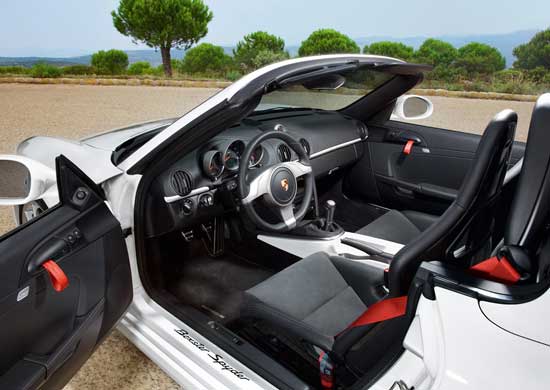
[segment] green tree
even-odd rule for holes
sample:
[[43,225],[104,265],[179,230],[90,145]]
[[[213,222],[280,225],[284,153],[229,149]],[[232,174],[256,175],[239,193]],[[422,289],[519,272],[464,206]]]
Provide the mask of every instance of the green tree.
[[321,29],[314,32],[304,41],[302,43],[299,49],[299,55],[302,56],[337,53],[360,53],[360,49],[356,42],[347,36],[333,29]]
[[236,47],[233,51],[235,62],[241,68],[246,71],[258,68],[257,63],[262,61],[256,60],[257,57],[261,52],[263,57],[270,55],[281,57],[288,58],[288,54],[284,51],[285,45],[285,41],[281,38],[263,31],[259,31],[246,35],[242,40],[237,43]]
[[113,23],[117,30],[124,35],[132,37],[136,41],[140,41],[153,48],[160,48],[165,75],[172,77],[171,48],[188,49],[206,35],[208,31],[208,23],[212,20],[213,15],[208,6],[201,0],[121,0],[117,11],[112,12]]
[[414,52],[414,48],[399,42],[383,41],[373,43],[369,46],[365,46],[363,53],[367,54],[371,54],[380,55],[397,58],[408,61],[413,57]]
[[498,71],[505,69],[505,59],[499,51],[495,48],[485,44],[473,42],[461,47],[458,51],[458,55],[454,65],[471,75],[489,75]]
[[222,47],[207,43],[203,43],[187,51],[181,65],[181,71],[189,73],[208,73],[221,74],[228,70],[231,63],[231,57],[227,55]]
[[426,40],[425,40],[416,52],[414,56],[416,62],[428,64],[434,66],[450,66],[456,59],[458,55],[458,50],[451,44],[441,40],[431,38]]
[[106,51],[101,50],[93,54],[91,60],[91,64],[96,70],[98,74],[104,74],[113,75],[120,74],[124,73],[127,68],[129,63],[128,56],[125,52],[120,50],[113,49]]
[[550,69],[550,29],[547,29],[536,34],[530,41],[515,48],[513,52],[517,59],[514,64],[514,68],[526,69],[530,70],[539,67]]

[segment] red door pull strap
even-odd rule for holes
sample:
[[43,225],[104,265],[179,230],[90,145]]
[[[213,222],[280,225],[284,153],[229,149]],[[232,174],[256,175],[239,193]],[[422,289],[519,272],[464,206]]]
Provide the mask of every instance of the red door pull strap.
[[48,273],[54,289],[55,291],[60,292],[67,288],[69,284],[68,278],[64,272],[54,260],[48,260],[41,265]]
[[347,328],[351,328],[384,321],[402,316],[406,314],[407,304],[407,296],[400,296],[402,297],[391,298],[380,301],[372,305],[357,319]]
[[407,155],[411,154],[413,146],[414,146],[415,141],[413,140],[408,140],[404,147],[403,152],[406,156]]

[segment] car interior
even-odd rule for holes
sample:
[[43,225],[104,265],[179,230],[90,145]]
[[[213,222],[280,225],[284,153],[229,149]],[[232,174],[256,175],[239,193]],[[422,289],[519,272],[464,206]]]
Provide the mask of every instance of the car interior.
[[[254,107],[189,151],[169,154],[144,183],[138,215],[144,244],[138,251],[141,278],[149,294],[163,307],[236,356],[280,388],[353,388],[371,383],[401,355],[402,344],[421,292],[413,281],[426,262],[464,273],[471,267],[497,253],[504,253],[520,274],[524,284],[547,279],[549,266],[542,266],[539,259],[544,240],[541,227],[548,218],[547,211],[532,211],[547,191],[548,150],[547,145],[550,104],[541,97],[534,110],[527,144],[513,140],[518,117],[511,109],[496,113],[481,136],[398,121],[391,116],[397,99],[422,80],[421,70],[345,68],[284,80],[254,103]],[[407,297],[406,315],[376,323],[357,321],[369,308],[385,299]],[[320,374],[320,360],[332,366],[330,379]]]

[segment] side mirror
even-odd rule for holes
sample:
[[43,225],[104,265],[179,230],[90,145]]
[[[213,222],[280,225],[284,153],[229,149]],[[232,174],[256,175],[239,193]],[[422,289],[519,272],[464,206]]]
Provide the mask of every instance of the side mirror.
[[8,206],[23,205],[31,201],[42,198],[44,194],[50,190],[56,190],[56,175],[54,170],[38,162],[23,156],[11,155],[0,155],[0,206]]
[[395,105],[392,115],[392,119],[419,120],[429,118],[433,113],[433,103],[428,99],[424,97],[416,95],[405,95],[398,98]]

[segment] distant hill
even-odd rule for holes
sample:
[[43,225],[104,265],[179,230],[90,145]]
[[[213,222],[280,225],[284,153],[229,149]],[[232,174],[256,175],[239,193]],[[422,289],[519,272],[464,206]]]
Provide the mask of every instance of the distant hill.
[[[507,66],[512,66],[514,61],[514,57],[512,52],[515,47],[530,40],[539,30],[526,30],[502,34],[491,34],[458,36],[452,35],[440,36],[434,37],[449,42],[458,48],[459,47],[474,41],[488,44],[497,48],[506,58]],[[5,65],[18,65],[30,67],[38,62],[45,62],[60,66],[79,64],[89,64],[91,59],[91,55],[78,56],[74,57],[1,57],[2,53],[0,49],[0,66]],[[388,36],[373,36],[357,38],[355,40],[361,48],[376,41],[387,40],[400,42],[418,48],[427,37],[422,36],[399,38]],[[143,50],[126,50],[130,63],[141,61],[146,61],[150,63],[154,66],[159,66],[162,62],[160,52],[150,49]],[[184,57],[186,51],[176,50],[172,50],[172,58],[179,59]],[[296,56],[300,45],[291,45],[286,47],[291,55]],[[226,53],[231,54],[232,50],[232,46],[223,46]]]

